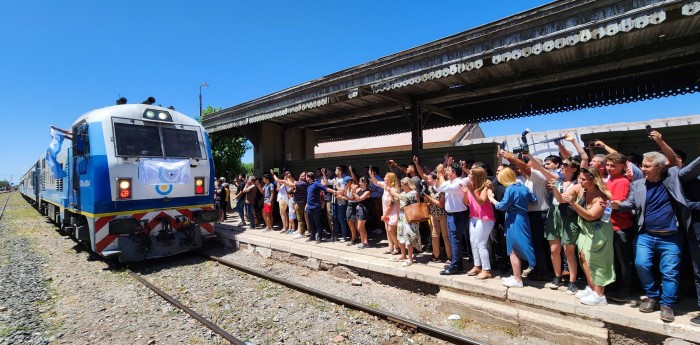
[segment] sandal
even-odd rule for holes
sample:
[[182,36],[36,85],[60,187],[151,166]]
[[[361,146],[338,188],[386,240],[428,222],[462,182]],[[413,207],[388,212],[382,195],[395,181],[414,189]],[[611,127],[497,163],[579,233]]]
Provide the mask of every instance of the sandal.
[[439,257],[437,258],[433,256],[432,255],[430,261],[433,262],[441,262],[440,258]]
[[385,251],[381,254],[392,254],[392,251],[388,250],[386,251]]
[[468,271],[467,275],[470,276],[476,276],[476,275],[481,273],[483,271],[480,269],[475,267]]
[[404,261],[402,264],[403,267],[407,267],[412,265],[414,263],[411,261]]
[[396,250],[395,250],[391,252],[391,255],[396,255],[400,254],[400,251]]
[[481,280],[488,279],[492,278],[490,271],[487,271],[483,270],[474,278]]

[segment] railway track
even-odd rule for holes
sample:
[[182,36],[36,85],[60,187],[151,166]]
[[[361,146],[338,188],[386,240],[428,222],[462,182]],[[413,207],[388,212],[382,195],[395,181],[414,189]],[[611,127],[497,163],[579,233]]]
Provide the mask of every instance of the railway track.
[[7,197],[2,208],[2,210],[0,210],[0,220],[1,220],[8,203],[11,196],[14,193],[10,192]]
[[[329,301],[333,303],[357,310],[400,325],[415,332],[419,332],[454,344],[468,344],[481,345],[486,343],[442,329],[416,321],[408,319],[402,316],[371,307],[287,280],[238,264],[199,252],[193,252],[197,255],[225,266],[284,286],[315,297]],[[245,344],[245,343],[212,322],[203,317],[179,301],[152,284],[135,272],[128,270],[128,274],[173,305],[186,313],[223,338],[233,344]]]

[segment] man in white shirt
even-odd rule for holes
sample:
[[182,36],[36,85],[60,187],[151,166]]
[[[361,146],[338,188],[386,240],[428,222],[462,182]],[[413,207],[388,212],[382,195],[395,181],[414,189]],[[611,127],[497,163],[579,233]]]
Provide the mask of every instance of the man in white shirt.
[[452,251],[452,256],[450,264],[446,269],[440,272],[441,275],[453,275],[463,271],[462,254],[462,239],[469,220],[468,208],[464,201],[464,193],[461,186],[466,186],[467,180],[461,178],[462,170],[458,163],[453,163],[445,167],[441,163],[437,168],[438,179],[436,182],[437,191],[445,193],[445,209],[447,213],[447,220],[448,234]]

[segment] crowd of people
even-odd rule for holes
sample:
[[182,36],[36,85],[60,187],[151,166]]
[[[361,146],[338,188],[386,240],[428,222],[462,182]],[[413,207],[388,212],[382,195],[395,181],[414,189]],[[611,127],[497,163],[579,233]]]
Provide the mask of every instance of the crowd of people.
[[[526,148],[517,153],[498,149],[498,164],[494,172],[483,162],[456,160],[448,155],[436,167],[421,166],[419,156],[403,166],[389,159],[387,172],[381,177],[377,166],[366,166],[358,171],[349,166],[336,166],[334,173],[324,168],[300,173],[297,179],[288,171],[266,173],[260,178],[239,176],[234,180],[236,195],[223,178],[216,185],[215,202],[221,213],[221,222],[226,218],[227,200],[235,200],[241,222],[237,225],[256,229],[259,223],[265,231],[273,231],[273,212],[279,210],[280,232],[319,243],[328,240],[342,242],[361,250],[371,246],[386,246],[378,241],[386,236],[388,246],[384,254],[406,267],[414,264],[418,253],[429,255],[432,262],[446,262],[441,275],[466,274],[480,280],[494,278],[493,269],[513,272],[501,280],[509,288],[523,288],[524,279],[547,281],[546,288],[564,291],[590,306],[606,305],[608,300],[625,303],[638,291],[647,297],[639,306],[639,312],[649,313],[660,310],[660,319],[668,323],[675,320],[673,308],[677,303],[682,266],[692,264],[700,307],[700,157],[685,165],[685,153],[670,147],[659,132],[651,130],[648,135],[660,148],[640,155],[620,153],[600,140],[590,141],[586,150],[570,132],[557,141],[560,154],[541,159],[533,157]],[[407,207],[420,202],[428,203],[429,221],[413,221],[406,213]],[[700,314],[691,319],[691,325],[700,326]],[[465,272],[465,258],[473,262],[472,268]],[[579,277],[585,278],[585,289],[576,283]],[[682,259],[686,250],[690,259]]]

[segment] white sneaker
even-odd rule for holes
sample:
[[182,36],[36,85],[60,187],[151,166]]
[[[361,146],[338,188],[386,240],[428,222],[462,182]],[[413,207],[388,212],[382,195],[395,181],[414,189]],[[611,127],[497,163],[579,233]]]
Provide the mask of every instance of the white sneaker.
[[298,229],[297,231],[294,231],[293,234],[294,235],[300,234],[299,233]]
[[598,296],[598,294],[594,292],[591,292],[591,293],[584,297],[580,299],[582,304],[588,305],[591,306],[602,306],[607,305],[607,301],[605,295],[601,296]]
[[589,286],[585,286],[587,287],[583,290],[579,290],[575,295],[576,298],[581,299],[587,296],[592,293],[593,293],[592,288],[591,290]]
[[304,236],[298,233],[298,232],[291,238],[296,239],[303,238]]
[[342,238],[338,241],[341,243],[345,243],[346,242],[345,239]]
[[529,275],[529,273],[535,268],[531,266],[532,267],[529,267],[522,271],[522,277],[525,278]]
[[506,277],[502,277],[501,280],[505,282],[506,281],[515,279],[514,278],[514,276],[510,276]]
[[523,288],[523,283],[522,281],[516,282],[514,278],[503,282],[502,284],[507,287],[516,288]]

